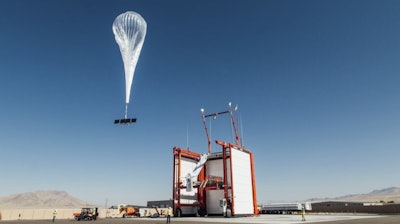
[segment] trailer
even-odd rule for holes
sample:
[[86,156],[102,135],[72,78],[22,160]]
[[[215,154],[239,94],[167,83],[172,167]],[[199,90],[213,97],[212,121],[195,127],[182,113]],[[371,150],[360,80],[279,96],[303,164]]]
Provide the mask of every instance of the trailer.
[[[212,215],[235,216],[245,216],[258,214],[254,162],[254,156],[251,151],[242,146],[236,129],[230,103],[227,111],[206,115],[205,116],[203,108],[201,111],[208,142],[208,153],[201,154],[190,150],[177,147],[173,147],[173,209],[175,217],[186,216],[199,216]],[[209,117],[214,117],[223,114],[230,114],[232,125],[235,132],[235,144],[221,141],[214,141],[221,147],[221,151],[211,152],[211,141],[209,137],[205,119]]]
[[306,211],[311,211],[312,209],[311,204],[310,202],[300,203],[296,202],[298,203],[278,203],[268,204],[264,206],[262,206],[261,211],[262,214],[290,214],[297,213],[303,210],[303,209]]

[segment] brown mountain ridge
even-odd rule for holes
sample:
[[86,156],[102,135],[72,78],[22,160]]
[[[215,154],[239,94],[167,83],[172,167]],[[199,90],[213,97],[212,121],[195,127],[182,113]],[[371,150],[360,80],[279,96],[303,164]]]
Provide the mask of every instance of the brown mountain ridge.
[[[80,208],[90,206],[89,204],[81,200],[70,195],[66,191],[46,190],[30,192],[25,193],[15,194],[8,196],[0,197],[0,209],[30,208]],[[400,187],[391,187],[379,190],[375,190],[369,193],[363,194],[355,194],[332,198],[316,198],[307,200],[313,202],[322,201],[342,201],[365,202],[382,202],[380,201],[389,202],[400,203]]]
[[8,196],[0,197],[0,208],[6,209],[21,208],[79,208],[87,206],[87,203],[70,195],[66,191],[45,190],[40,191],[30,192],[25,193],[15,194]]
[[398,187],[389,187],[391,188],[387,188],[378,190],[373,190],[372,192],[364,194],[354,194],[337,197],[331,198],[315,198],[308,200],[311,201],[338,201],[359,202],[389,202],[400,203],[400,188]]

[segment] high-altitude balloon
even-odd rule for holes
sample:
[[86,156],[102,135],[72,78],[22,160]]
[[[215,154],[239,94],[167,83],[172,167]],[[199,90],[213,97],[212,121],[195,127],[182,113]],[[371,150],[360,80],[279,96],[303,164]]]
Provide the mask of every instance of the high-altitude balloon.
[[112,26],[116,41],[119,46],[121,53],[123,61],[125,73],[126,101],[125,119],[127,116],[127,110],[130,98],[131,88],[135,70],[138,60],[144,41],[146,33],[147,25],[145,21],[137,12],[129,11],[124,13],[117,16]]

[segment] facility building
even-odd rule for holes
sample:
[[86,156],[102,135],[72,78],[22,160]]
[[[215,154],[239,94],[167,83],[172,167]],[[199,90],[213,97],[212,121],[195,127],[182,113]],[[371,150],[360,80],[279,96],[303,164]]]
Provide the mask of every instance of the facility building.
[[396,214],[400,214],[400,204],[390,203],[381,203],[371,202],[373,203],[365,202],[356,202],[334,201],[327,201],[325,202],[312,203],[313,212],[320,213],[364,213],[385,214],[389,213]]
[[[254,157],[253,153],[241,145],[241,144],[230,103],[227,111],[205,115],[203,109],[201,109],[204,124],[208,142],[208,153],[201,154],[190,150],[177,147],[173,148],[173,208],[175,216],[197,216],[213,215],[236,216],[245,216],[258,214],[255,174]],[[230,119],[235,137],[235,143],[231,143],[220,141],[215,141],[221,150],[215,152],[211,152],[211,143],[205,119],[210,118],[215,119],[217,115],[221,115],[226,114],[230,115]]]
[[251,152],[230,144],[222,143],[223,147],[223,152],[213,153],[208,155],[209,159],[205,163],[200,173],[196,178],[195,183],[191,188],[187,182],[181,180],[194,169],[201,156],[202,155],[178,148],[174,148],[174,159],[175,163],[174,170],[173,194],[175,216],[188,215],[198,215],[202,216],[207,215],[228,215],[226,216],[252,215],[258,213],[256,198],[256,190],[254,170],[253,159]]
[[174,201],[170,200],[160,200],[156,201],[148,201],[147,203],[147,207],[151,208],[155,207],[160,208],[165,208],[172,207],[172,202]]

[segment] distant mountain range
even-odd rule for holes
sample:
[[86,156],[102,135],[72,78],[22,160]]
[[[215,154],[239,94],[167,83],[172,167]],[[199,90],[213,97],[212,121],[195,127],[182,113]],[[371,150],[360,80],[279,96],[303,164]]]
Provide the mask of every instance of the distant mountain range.
[[356,194],[348,195],[332,198],[316,198],[310,199],[308,200],[312,202],[321,201],[339,201],[360,202],[391,202],[400,203],[400,188],[398,187],[389,187],[391,188],[387,188],[379,190],[373,190],[372,192],[364,194]]
[[[64,191],[49,191],[39,191],[17,194],[12,195],[8,196],[0,197],[0,209],[27,208],[80,208],[84,207],[89,206],[87,203],[70,195]],[[343,196],[332,198],[316,198],[307,200],[313,202],[330,201],[342,201],[365,202],[381,202],[379,201],[400,203],[400,188],[396,187],[392,187],[379,190],[375,190],[369,193],[365,194],[356,194]]]
[[0,197],[0,208],[4,209],[21,208],[79,208],[87,206],[87,203],[70,195],[64,191],[36,191],[32,192],[10,195],[11,196]]

